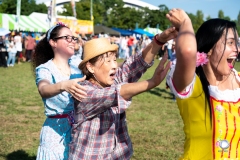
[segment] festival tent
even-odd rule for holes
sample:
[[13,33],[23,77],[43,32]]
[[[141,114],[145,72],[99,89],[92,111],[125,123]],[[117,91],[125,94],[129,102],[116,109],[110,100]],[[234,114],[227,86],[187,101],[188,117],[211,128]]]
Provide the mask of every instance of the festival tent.
[[39,32],[45,32],[49,29],[49,25],[48,24],[45,20],[41,19],[37,19],[34,17],[27,16],[21,15],[19,18],[19,26],[17,24],[16,20],[17,16],[12,14],[8,14],[0,13],[0,28],[5,28],[9,30],[17,30],[19,28],[20,31]]
[[102,34],[102,33],[116,36],[120,36],[120,32],[117,31],[105,26],[101,25],[95,25],[94,28],[94,34]]
[[146,31],[154,35],[159,34],[157,33],[162,33],[162,31],[161,30],[157,28],[152,28],[148,27],[143,30]]
[[111,28],[113,29],[119,32],[120,32],[121,36],[130,36],[134,34],[132,31],[122,29],[118,28]]
[[0,36],[4,36],[10,33],[10,31],[9,30],[4,28],[0,28]]
[[144,29],[139,28],[132,31],[135,32],[137,34],[148,36],[151,40],[154,36],[154,35],[148,32],[143,30]]
[[[71,16],[63,16],[57,15],[56,18],[56,22],[61,22],[68,26],[71,30],[73,33],[80,34],[92,34],[93,32],[93,21],[85,20],[76,19],[75,17]],[[42,19],[40,20],[44,21],[45,25],[49,27],[47,28],[50,28],[50,23],[48,18],[48,14],[33,12],[28,16],[33,17],[36,19]]]

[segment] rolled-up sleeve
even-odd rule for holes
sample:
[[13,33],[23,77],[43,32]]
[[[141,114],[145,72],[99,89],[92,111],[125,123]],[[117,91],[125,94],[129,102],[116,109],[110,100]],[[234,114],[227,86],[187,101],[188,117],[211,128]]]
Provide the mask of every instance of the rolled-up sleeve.
[[75,114],[81,116],[81,118],[77,117],[76,119],[80,120],[80,119],[84,120],[92,118],[112,107],[116,106],[118,109],[117,113],[121,113],[123,112],[127,109],[131,102],[124,99],[123,98],[120,94],[121,85],[123,85],[124,84],[120,84],[116,85],[112,85],[114,86],[98,89],[94,88],[96,89],[90,88],[92,89],[87,90],[87,97],[80,102],[75,100]]
[[130,83],[138,81],[141,77],[146,71],[146,70],[152,66],[154,61],[153,61],[149,64],[145,62],[142,56],[142,53],[137,53],[135,54],[124,61],[124,63],[118,69],[116,75],[115,84],[124,83]]

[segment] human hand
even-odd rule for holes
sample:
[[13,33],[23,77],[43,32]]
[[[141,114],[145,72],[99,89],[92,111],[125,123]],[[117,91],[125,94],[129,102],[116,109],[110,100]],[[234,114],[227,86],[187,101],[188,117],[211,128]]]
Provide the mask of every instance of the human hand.
[[77,82],[81,82],[85,80],[86,78],[86,76],[82,77],[84,78],[78,78],[70,80],[64,82],[63,86],[64,90],[71,94],[73,97],[79,101],[82,101],[83,98],[86,98],[86,89]]
[[168,55],[169,54],[165,53],[159,64],[155,70],[153,77],[149,80],[152,81],[154,85],[154,87],[157,86],[163,81],[167,74],[169,69],[170,69],[171,63],[172,62],[168,61]]
[[185,11],[181,9],[177,9],[173,8],[173,10],[172,8],[166,16],[168,19],[177,30],[179,29],[182,24],[185,20],[190,20],[189,16],[187,15]]
[[171,27],[165,30],[160,34],[158,34],[156,38],[157,38],[157,40],[163,43],[167,43],[166,42],[177,37],[178,31],[174,28],[176,27]]

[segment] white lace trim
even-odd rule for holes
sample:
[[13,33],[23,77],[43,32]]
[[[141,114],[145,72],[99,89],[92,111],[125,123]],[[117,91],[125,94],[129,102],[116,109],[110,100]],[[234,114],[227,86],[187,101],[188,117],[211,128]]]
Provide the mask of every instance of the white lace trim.
[[[240,98],[240,88],[238,88],[234,90],[230,90],[228,89],[223,91],[219,90],[217,86],[210,85],[208,88],[209,88],[210,95],[216,99],[220,100],[227,101],[237,102]],[[175,65],[174,67],[172,67],[170,72],[169,73],[167,77],[167,82],[171,90],[176,97],[183,99],[187,98],[191,95],[193,91],[193,87],[195,82],[196,76],[196,74],[195,74],[192,82],[186,87],[186,91],[185,94],[178,93],[174,86],[173,82],[172,81],[173,74],[175,69]],[[237,71],[234,69],[232,69],[238,82],[240,82],[240,78]]]
[[[240,98],[240,88],[234,89],[235,90],[230,90],[228,89],[223,91],[219,90],[217,86],[210,85],[209,87],[210,95],[216,99],[227,101],[237,102]],[[237,80],[239,81],[237,82],[240,82],[240,78],[237,71],[234,68],[233,71]]]

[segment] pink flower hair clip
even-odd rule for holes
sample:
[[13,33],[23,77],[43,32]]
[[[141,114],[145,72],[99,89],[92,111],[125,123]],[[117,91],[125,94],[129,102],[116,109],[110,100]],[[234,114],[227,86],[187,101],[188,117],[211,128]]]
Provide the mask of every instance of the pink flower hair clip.
[[66,26],[63,22],[59,22],[55,25],[60,26]]
[[205,63],[206,65],[208,61],[207,54],[203,52],[202,53],[198,52],[197,51],[197,56],[196,67],[199,67],[201,65],[202,67]]

